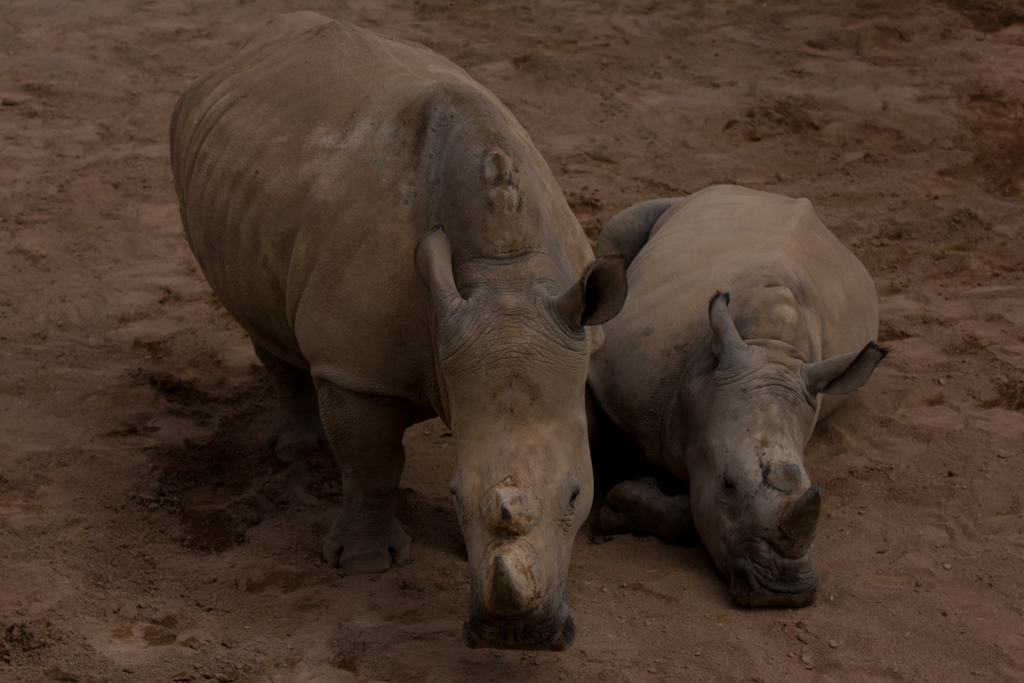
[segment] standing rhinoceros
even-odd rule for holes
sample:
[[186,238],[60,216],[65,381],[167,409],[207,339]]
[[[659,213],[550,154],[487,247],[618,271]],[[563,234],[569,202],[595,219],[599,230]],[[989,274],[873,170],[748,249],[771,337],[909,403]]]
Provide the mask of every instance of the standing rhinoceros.
[[229,60],[191,85],[178,102],[171,125],[172,163],[183,223],[194,253],[219,300],[245,329],[276,384],[279,409],[267,442],[282,460],[296,460],[330,444],[343,468],[344,511],[322,544],[326,559],[350,572],[381,572],[407,557],[410,540],[395,518],[395,500],[404,463],[402,435],[408,425],[438,414],[453,430],[457,462],[451,487],[467,544],[472,587],[463,636],[468,646],[562,650],[571,645],[575,630],[566,605],[566,579],[573,538],[591,506],[593,482],[585,418],[585,381],[591,349],[600,334],[585,329],[613,317],[626,297],[623,259],[596,260],[549,169],[515,118],[492,94],[447,60],[419,45],[385,37],[308,12],[275,17]]
[[620,314],[604,328],[607,340],[592,360],[588,383],[595,450],[609,419],[633,441],[647,460],[689,484],[689,495],[666,496],[652,478],[621,484],[610,492],[600,522],[608,532],[655,533],[671,541],[695,527],[739,604],[801,606],[812,603],[819,580],[808,556],[822,502],[817,485],[811,485],[803,466],[803,450],[817,421],[828,415],[845,395],[863,384],[886,352],[875,344],[878,322],[877,294],[866,268],[820,223],[809,202],[732,186],[712,186],[684,199],[651,200],[613,217],[599,239],[596,254],[624,252],[633,260],[628,271],[630,294]]

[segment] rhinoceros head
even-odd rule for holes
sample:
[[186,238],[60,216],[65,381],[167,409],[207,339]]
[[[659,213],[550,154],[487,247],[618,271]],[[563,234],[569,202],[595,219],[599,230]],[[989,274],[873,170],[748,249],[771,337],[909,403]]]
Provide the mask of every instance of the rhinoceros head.
[[450,244],[439,229],[423,237],[418,254],[419,269],[430,286],[437,311],[439,377],[456,450],[456,471],[451,487],[467,547],[471,588],[464,629],[464,641],[469,647],[563,650],[571,645],[576,631],[566,603],[566,580],[573,539],[590,510],[594,491],[584,404],[584,389],[592,340],[586,325],[597,325],[617,313],[625,297],[625,277],[622,259],[599,259],[588,266],[579,280],[563,292],[551,292],[551,284],[541,281],[525,289],[494,287],[493,282],[469,289],[465,299],[456,287],[452,273]]
[[687,438],[692,510],[695,526],[720,571],[730,581],[730,592],[738,603],[750,606],[804,606],[813,602],[819,581],[809,555],[821,507],[820,487],[811,484],[803,466],[803,450],[816,422],[819,393],[846,394],[863,384],[886,352],[872,342],[860,351],[809,364],[792,345],[772,340],[742,340],[728,311],[728,295],[716,295],[710,305],[711,345],[716,365],[696,386],[688,386],[688,425],[698,425]]

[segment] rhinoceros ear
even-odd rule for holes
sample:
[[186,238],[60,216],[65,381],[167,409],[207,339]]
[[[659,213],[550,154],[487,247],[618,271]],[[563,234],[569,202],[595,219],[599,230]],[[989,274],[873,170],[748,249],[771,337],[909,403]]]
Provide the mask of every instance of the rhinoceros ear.
[[627,268],[647,242],[653,227],[667,210],[683,199],[678,197],[649,200],[634,205],[613,216],[603,228],[594,249],[595,255],[599,257],[608,254],[625,254]]
[[848,394],[864,384],[880,361],[886,357],[889,350],[879,346],[874,342],[869,342],[861,351],[840,355],[819,362],[805,364],[802,369],[803,378],[810,394],[815,397],[818,393],[835,394]]
[[445,234],[442,226],[437,226],[428,232],[420,239],[415,256],[418,273],[431,290],[436,305],[446,307],[458,302],[464,302],[455,284],[452,263],[452,252],[450,243]]
[[729,294],[718,291],[709,301],[709,317],[713,334],[712,343],[712,351],[721,363],[723,359],[723,353],[726,358],[736,357],[748,348],[740,336],[728,309],[730,299]]
[[615,316],[621,309],[627,294],[625,255],[615,254],[596,259],[587,266],[579,280],[554,301],[554,307],[564,318],[577,327],[602,324]]

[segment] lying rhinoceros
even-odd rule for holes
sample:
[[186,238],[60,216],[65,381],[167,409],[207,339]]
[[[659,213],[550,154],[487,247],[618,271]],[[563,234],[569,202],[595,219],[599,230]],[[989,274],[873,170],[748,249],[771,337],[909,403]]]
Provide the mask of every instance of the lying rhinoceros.
[[610,492],[600,522],[608,532],[653,533],[675,541],[695,527],[739,604],[801,606],[812,603],[819,580],[808,556],[822,502],[818,486],[810,484],[803,466],[803,450],[817,421],[828,415],[845,395],[863,384],[887,352],[875,344],[878,324],[877,294],[866,268],[820,223],[809,202],[732,186],[712,186],[684,199],[654,200],[631,207],[611,220],[599,239],[596,254],[623,252],[633,259],[628,271],[630,293],[620,315],[605,327],[606,342],[592,360],[588,383],[594,452],[613,422],[649,461],[689,484],[689,495],[666,496],[651,478],[621,484]]
[[395,518],[395,501],[405,458],[401,439],[407,426],[437,414],[452,428],[457,462],[451,487],[467,544],[472,584],[463,637],[469,646],[562,650],[571,645],[575,630],[566,605],[566,579],[573,538],[591,506],[593,482],[585,418],[585,382],[591,348],[601,334],[586,329],[614,316],[626,296],[623,258],[597,259],[544,161],[514,117],[494,96],[448,60],[419,45],[387,38],[309,12],[275,17],[229,60],[191,85],[178,102],[171,125],[172,160],[183,225],[194,253],[219,300],[245,329],[276,384],[279,409],[267,442],[283,460],[295,460],[331,444],[343,471],[344,510],[322,545],[326,559],[350,572],[380,572],[407,558],[410,540]]

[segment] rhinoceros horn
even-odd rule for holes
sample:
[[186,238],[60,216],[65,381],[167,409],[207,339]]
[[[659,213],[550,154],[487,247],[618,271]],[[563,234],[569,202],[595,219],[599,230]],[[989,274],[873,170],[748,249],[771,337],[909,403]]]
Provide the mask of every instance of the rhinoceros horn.
[[539,596],[538,584],[535,571],[538,567],[537,558],[532,548],[524,541],[518,540],[507,544],[494,553],[486,570],[482,599],[491,613],[507,616],[526,614],[536,605]]
[[793,557],[802,556],[809,548],[814,538],[821,507],[821,496],[819,486],[812,485],[801,494],[781,505],[779,527],[782,533],[782,544],[789,555]]
[[537,523],[540,517],[541,503],[530,490],[516,484],[510,477],[486,492],[481,502],[481,514],[489,530],[497,536],[521,536],[527,534]]

